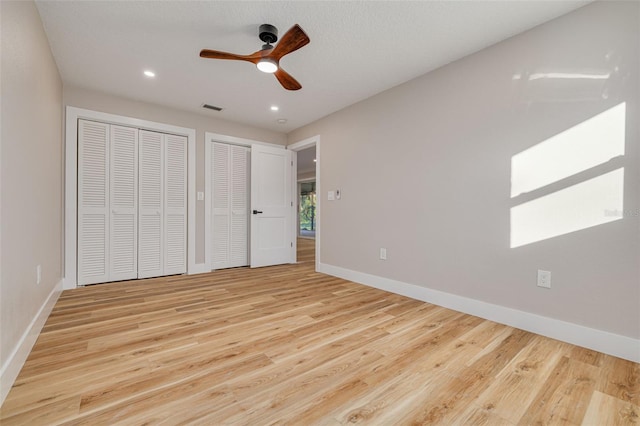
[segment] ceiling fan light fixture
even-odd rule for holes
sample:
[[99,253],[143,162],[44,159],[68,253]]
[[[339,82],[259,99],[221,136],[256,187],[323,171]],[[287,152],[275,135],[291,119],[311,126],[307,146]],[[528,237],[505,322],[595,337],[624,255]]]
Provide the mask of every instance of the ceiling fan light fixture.
[[286,32],[275,47],[271,44],[278,40],[277,35],[277,29],[271,25],[267,24],[260,25],[259,38],[265,43],[261,50],[255,52],[249,55],[243,55],[215,50],[203,49],[199,52],[201,58],[229,60],[237,60],[249,62],[257,66],[260,71],[273,74],[284,89],[294,91],[303,88],[298,81],[283,69],[279,67],[279,61],[285,56],[303,47],[309,43],[310,39],[297,23]]
[[278,65],[276,61],[270,58],[261,58],[256,65],[259,70],[266,73],[275,73],[278,69]]

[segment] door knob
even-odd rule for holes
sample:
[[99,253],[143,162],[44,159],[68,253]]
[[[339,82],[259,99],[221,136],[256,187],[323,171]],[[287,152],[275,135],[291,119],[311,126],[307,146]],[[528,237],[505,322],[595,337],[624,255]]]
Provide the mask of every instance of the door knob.
[[262,211],[254,210],[253,211],[254,216],[255,214],[259,214],[263,213]]

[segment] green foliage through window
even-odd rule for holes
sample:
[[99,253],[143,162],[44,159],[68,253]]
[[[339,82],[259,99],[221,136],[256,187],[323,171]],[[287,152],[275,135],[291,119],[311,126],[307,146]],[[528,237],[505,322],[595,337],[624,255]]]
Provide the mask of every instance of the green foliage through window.
[[300,199],[299,207],[300,206],[299,216],[300,218],[300,230],[315,231],[315,226],[316,219],[315,215],[316,211],[316,203],[315,182],[306,182],[301,184]]

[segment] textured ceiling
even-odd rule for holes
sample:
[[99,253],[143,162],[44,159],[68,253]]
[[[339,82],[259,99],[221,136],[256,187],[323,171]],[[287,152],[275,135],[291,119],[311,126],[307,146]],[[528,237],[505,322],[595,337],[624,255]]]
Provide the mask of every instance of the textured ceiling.
[[[276,131],[288,132],[345,107],[582,6],[590,1],[474,1],[65,1],[36,1],[64,84],[98,90],[125,97],[195,112]],[[246,54],[259,50],[262,43],[257,36],[258,26],[263,23],[275,24],[281,35],[297,22],[311,38],[310,44],[283,58],[280,65],[302,84],[302,89],[294,92],[284,90],[273,76],[260,72],[248,62],[201,59],[198,52],[204,48]],[[203,103],[223,107],[223,112],[202,110]],[[157,73],[156,79],[146,79],[141,72],[149,68]],[[270,111],[271,104],[279,106],[279,112]],[[278,124],[277,118],[287,118],[286,124]]]

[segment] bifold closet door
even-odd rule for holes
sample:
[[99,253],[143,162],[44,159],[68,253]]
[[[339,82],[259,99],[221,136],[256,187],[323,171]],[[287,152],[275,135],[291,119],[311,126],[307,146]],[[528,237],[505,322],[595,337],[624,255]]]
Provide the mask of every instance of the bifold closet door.
[[139,136],[139,199],[138,218],[139,222],[138,247],[139,251],[138,278],[154,277],[163,275],[163,255],[165,251],[163,241],[163,219],[164,215],[163,200],[164,157],[163,152],[163,137],[161,133],[141,130]]
[[83,120],[79,120],[78,151],[78,284],[83,285],[111,281],[137,278],[137,141],[137,129]]
[[165,254],[164,275],[180,274],[186,273],[187,213],[187,137],[166,134],[165,138],[164,151],[165,158],[164,193],[164,234]]
[[109,174],[110,190],[109,189],[111,214],[110,223],[110,281],[124,280],[137,278],[138,270],[137,255],[138,251],[137,244],[137,224],[138,165],[138,129],[111,125],[110,140],[110,170]]
[[249,170],[250,148],[219,143],[213,143],[211,163],[213,196],[211,197],[212,203],[212,222],[213,226],[212,245],[212,269],[221,269],[248,265],[248,236],[249,182],[248,176]]
[[139,198],[138,221],[139,219],[138,278],[186,273],[186,202],[186,169],[187,141],[185,137],[140,130]]

